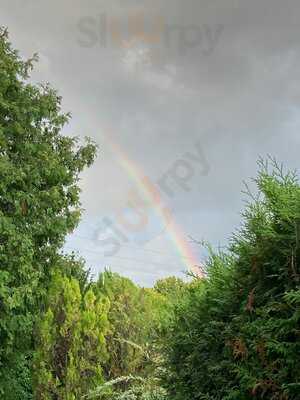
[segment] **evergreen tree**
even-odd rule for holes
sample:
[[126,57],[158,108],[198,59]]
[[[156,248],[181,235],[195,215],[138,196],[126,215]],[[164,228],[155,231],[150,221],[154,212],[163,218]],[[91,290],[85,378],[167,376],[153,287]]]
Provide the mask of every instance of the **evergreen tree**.
[[69,278],[59,273],[55,273],[52,280],[48,297],[48,306],[46,311],[41,317],[38,327],[38,345],[35,356],[35,398],[41,400],[76,400],[83,396],[103,382],[102,366],[107,357],[105,338],[108,327],[107,313],[108,309],[108,303],[106,299],[97,300],[91,288],[82,296],[78,281],[73,278]]
[[109,350],[109,359],[105,367],[106,375],[107,379],[113,379],[122,376],[126,376],[140,372],[143,368],[145,362],[144,353],[142,348],[149,340],[149,319],[152,317],[147,308],[145,291],[137,286],[130,280],[110,271],[106,271],[100,275],[96,287],[96,291],[102,296],[104,295],[108,297],[111,305],[108,316],[111,328],[107,338],[107,343]]
[[24,62],[9,42],[7,32],[4,28],[0,28],[0,396],[6,400],[30,399],[30,368],[33,346],[33,328],[36,315],[43,304],[51,271],[57,264],[61,256],[59,254],[66,235],[74,229],[78,222],[80,215],[78,177],[84,167],[91,164],[95,155],[95,146],[89,142],[85,146],[80,146],[77,139],[60,134],[62,129],[68,121],[69,116],[61,111],[61,97],[48,85],[33,85],[28,82],[29,74],[36,57]]
[[260,171],[257,179],[258,197],[253,196],[244,213],[245,222],[242,228],[233,238],[228,252],[217,254],[212,252],[208,264],[209,278],[191,286],[188,294],[177,309],[175,319],[166,346],[169,373],[166,377],[166,382],[171,398],[183,400],[203,399],[226,400],[248,400],[252,399],[295,400],[300,398],[300,333],[299,246],[300,189],[295,173],[284,174],[281,167],[272,159],[273,171],[269,170],[268,163],[260,162]]

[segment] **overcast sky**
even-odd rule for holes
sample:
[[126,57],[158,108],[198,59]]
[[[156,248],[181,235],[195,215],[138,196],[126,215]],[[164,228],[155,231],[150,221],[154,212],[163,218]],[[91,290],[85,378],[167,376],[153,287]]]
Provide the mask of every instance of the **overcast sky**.
[[[169,275],[180,275],[194,261],[201,263],[205,257],[205,251],[188,238],[209,240],[214,246],[224,246],[233,231],[239,226],[243,204],[242,182],[256,175],[256,162],[259,156],[273,155],[289,168],[299,168],[299,145],[300,55],[300,4],[298,0],[153,0],[149,1],[135,0],[1,0],[1,23],[9,28],[12,41],[25,58],[38,51],[41,59],[32,77],[34,81],[49,81],[62,94],[64,109],[72,112],[73,120],[66,130],[66,134],[92,137],[100,146],[97,161],[82,177],[82,203],[85,210],[81,225],[67,241],[66,251],[74,250],[84,257],[95,275],[106,266],[144,285],[151,285],[156,279]],[[178,251],[179,236],[174,233],[174,223],[181,232],[181,241],[194,257]],[[143,186],[143,176],[148,177],[148,187]],[[149,185],[157,193],[151,197]]]

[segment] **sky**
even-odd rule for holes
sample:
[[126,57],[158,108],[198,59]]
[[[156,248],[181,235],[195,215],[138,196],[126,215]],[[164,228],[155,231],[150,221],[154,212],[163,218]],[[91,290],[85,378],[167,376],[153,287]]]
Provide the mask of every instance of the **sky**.
[[157,280],[170,275],[183,276],[184,271],[205,263],[206,251],[198,242],[207,241],[216,249],[227,245],[232,233],[239,228],[244,204],[243,183],[256,175],[258,158],[271,154],[288,168],[299,169],[299,160],[300,42],[300,4],[298,0],[154,0],[148,1],[138,0],[1,0],[1,24],[8,27],[12,43],[26,59],[37,51],[40,58],[31,78],[34,82],[50,82],[63,98],[63,109],[72,113],[72,120],[63,133],[67,135],[90,136],[99,146],[98,156],[93,166],[83,173],[80,181],[83,212],[82,221],[75,232],[66,239],[65,252],[74,252],[85,259],[95,277],[106,267],[130,278],[141,285],[150,286]]

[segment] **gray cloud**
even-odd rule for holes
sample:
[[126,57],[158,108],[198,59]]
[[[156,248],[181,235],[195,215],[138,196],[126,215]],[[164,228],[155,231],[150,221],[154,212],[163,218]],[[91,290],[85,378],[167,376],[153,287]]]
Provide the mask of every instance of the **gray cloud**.
[[[72,110],[74,118],[66,133],[92,136],[100,144],[100,154],[94,166],[84,174],[82,182],[82,199],[86,214],[79,231],[89,238],[95,220],[112,215],[124,207],[129,190],[136,185],[122,165],[118,156],[106,140],[105,131],[108,126],[129,158],[154,182],[184,153],[200,140],[210,167],[208,176],[194,176],[190,192],[178,194],[169,204],[185,235],[209,239],[215,244],[223,244],[239,222],[239,213],[242,206],[242,180],[255,175],[257,156],[271,153],[290,167],[299,167],[299,116],[298,111],[300,96],[299,71],[300,4],[295,0],[254,0],[250,1],[236,0],[174,1],[169,0],[137,1],[55,0],[51,2],[32,0],[2,0],[2,23],[9,28],[14,43],[26,57],[37,51],[41,54],[40,62],[33,76],[34,81],[50,81],[63,94],[65,110]],[[68,242],[69,247],[78,249],[86,257],[95,272],[110,263],[113,268],[134,278],[140,283],[151,284],[156,277],[179,272],[187,266],[178,256],[166,233],[138,249],[126,247],[118,255],[123,258],[107,260],[93,242],[78,238],[78,231]],[[153,44],[140,40],[128,47],[101,46],[98,40],[92,47],[84,47],[79,43],[83,36],[77,25],[84,17],[97,18],[104,13],[109,18],[116,18],[125,28],[129,17],[139,12],[146,16],[147,28],[151,32],[151,22],[160,15],[168,25],[185,27],[188,40],[194,40],[193,33],[199,35],[197,44],[178,52],[178,30],[169,48],[163,41]],[[210,52],[203,51],[208,43],[209,27],[213,32],[220,25],[222,29]],[[169,255],[152,253],[145,250],[166,251]],[[200,260],[203,256],[201,249],[194,249]],[[203,29],[198,32],[191,30],[195,26]],[[154,263],[165,264],[165,268]]]

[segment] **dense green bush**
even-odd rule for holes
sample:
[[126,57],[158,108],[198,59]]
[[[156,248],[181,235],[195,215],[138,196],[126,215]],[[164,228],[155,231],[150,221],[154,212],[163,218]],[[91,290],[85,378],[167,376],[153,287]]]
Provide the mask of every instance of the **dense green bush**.
[[295,174],[290,173],[283,175],[282,168],[272,161],[273,170],[269,172],[268,163],[260,162],[260,170],[256,182],[259,194],[247,206],[244,215],[245,223],[238,233],[233,236],[228,253],[211,254],[208,263],[208,279],[190,287],[189,293],[181,304],[177,307],[175,320],[166,345],[169,373],[166,382],[171,398],[181,400],[205,399],[222,400],[246,400],[255,398],[296,400],[300,398],[300,333],[299,248],[300,188]]

